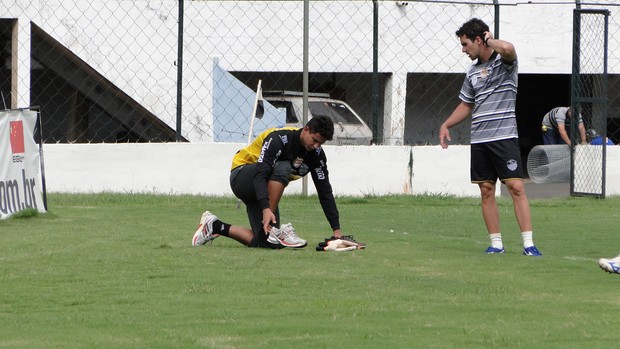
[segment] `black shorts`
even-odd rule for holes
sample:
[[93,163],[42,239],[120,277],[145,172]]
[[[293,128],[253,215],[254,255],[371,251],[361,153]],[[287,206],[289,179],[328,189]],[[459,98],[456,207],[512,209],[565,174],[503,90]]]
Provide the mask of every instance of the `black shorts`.
[[[250,164],[237,167],[231,171],[230,178],[230,185],[232,190],[236,197],[243,201],[246,207],[246,211],[250,225],[255,237],[250,246],[251,247],[280,248],[282,246],[270,244],[267,240],[267,235],[264,233],[262,221],[263,215],[257,200],[253,182],[256,171],[256,164]],[[285,161],[277,161],[274,167],[274,170],[269,180],[277,181],[281,183],[286,187],[289,183],[292,169],[289,162]],[[276,227],[280,228],[280,213],[278,207],[273,214],[276,216]]]
[[519,142],[517,138],[490,142],[485,143],[471,144],[471,155],[470,174],[472,183],[495,182],[499,179],[502,183],[508,180],[523,178],[523,170]]
[[[247,203],[252,203],[257,202],[256,194],[253,181],[256,174],[256,168],[257,164],[242,165],[232,170],[230,176],[230,185],[232,190],[236,197]],[[288,161],[277,161],[274,166],[273,171],[268,180],[282,183],[286,188],[291,180],[292,167]],[[262,209],[261,211],[261,219],[262,217]]]

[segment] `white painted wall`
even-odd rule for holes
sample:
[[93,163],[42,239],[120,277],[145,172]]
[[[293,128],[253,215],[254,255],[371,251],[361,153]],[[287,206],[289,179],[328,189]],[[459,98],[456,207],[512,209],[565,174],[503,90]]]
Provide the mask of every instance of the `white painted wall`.
[[[228,179],[232,157],[245,144],[225,143],[188,143],[154,144],[52,144],[44,146],[44,155],[47,191],[52,192],[146,192],[178,194],[231,195]],[[332,185],[336,195],[359,196],[366,195],[438,193],[466,196],[478,194],[477,187],[469,183],[469,146],[455,146],[443,151],[438,147],[380,146],[325,146]],[[408,167],[411,150],[413,153],[413,185],[409,187]],[[302,193],[301,180],[291,184],[286,193]],[[309,180],[309,194],[315,193],[313,183]]]
[[[108,191],[130,193],[191,194],[232,196],[228,176],[233,155],[244,144],[202,143],[174,143],[170,144],[58,144],[44,145],[44,157],[47,192],[87,193]],[[470,183],[469,172],[469,146],[451,146],[445,150],[437,146],[325,146],[332,185],[336,195],[345,196],[400,194],[439,194],[466,197],[475,197],[479,195],[478,187]],[[609,146],[607,150],[607,195],[620,195],[620,146]],[[295,181],[288,187],[287,193],[301,193],[302,188],[301,181]],[[413,157],[413,179],[410,187],[408,171],[410,151]],[[309,194],[315,193],[313,183],[309,180]]]

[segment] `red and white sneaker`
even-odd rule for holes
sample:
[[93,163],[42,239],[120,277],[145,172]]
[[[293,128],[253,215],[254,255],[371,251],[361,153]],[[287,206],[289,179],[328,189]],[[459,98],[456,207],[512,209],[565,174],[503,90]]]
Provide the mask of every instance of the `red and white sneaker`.
[[205,211],[202,215],[197,229],[193,236],[192,242],[192,246],[197,246],[204,245],[212,241],[216,238],[220,236],[219,234],[213,234],[213,222],[220,219],[208,211]]
[[272,227],[268,237],[267,241],[273,244],[280,245],[285,246],[283,247],[302,248],[307,245],[307,241],[298,237],[293,227],[290,223],[288,223],[283,225],[279,228]]

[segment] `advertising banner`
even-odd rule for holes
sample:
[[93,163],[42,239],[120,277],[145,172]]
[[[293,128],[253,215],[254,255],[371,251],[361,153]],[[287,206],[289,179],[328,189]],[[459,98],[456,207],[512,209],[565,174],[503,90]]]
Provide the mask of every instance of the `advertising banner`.
[[43,191],[40,154],[38,145],[34,139],[34,132],[37,119],[37,112],[29,110],[9,110],[0,112],[0,219],[4,219],[19,211],[32,208],[42,212],[46,212],[43,197]]

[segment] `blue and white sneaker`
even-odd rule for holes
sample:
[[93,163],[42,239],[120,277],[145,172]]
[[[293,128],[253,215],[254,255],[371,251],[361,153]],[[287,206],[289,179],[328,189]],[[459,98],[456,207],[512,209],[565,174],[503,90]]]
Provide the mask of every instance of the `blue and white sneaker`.
[[488,254],[501,254],[505,253],[505,249],[503,247],[501,248],[496,248],[492,246],[490,246],[486,249],[485,253]]
[[523,253],[523,255],[530,256],[542,256],[542,253],[537,250],[536,246],[532,246],[530,247],[524,248]]
[[617,256],[616,258],[610,259],[603,258],[599,259],[598,263],[601,269],[609,273],[611,273],[620,274],[620,256]]

